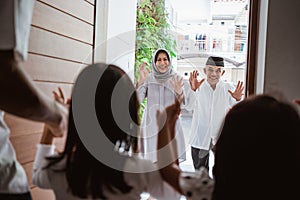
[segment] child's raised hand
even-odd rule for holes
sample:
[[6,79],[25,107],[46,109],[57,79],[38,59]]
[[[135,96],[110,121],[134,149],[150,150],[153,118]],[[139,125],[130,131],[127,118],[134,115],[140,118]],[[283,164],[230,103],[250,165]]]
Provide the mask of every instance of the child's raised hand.
[[294,103],[300,106],[300,99],[294,99],[293,102]]
[[54,91],[52,91],[54,98],[56,101],[64,105],[69,106],[71,101],[71,99],[70,98],[66,99],[65,100],[65,96],[61,88],[62,87],[58,87],[58,92]]
[[[159,130],[170,133],[171,138],[172,140],[175,136],[175,130],[176,122],[180,114],[181,110],[180,106],[180,102],[177,100],[176,99],[175,103],[169,106],[163,111],[161,112],[158,110],[156,115],[157,119],[157,123]],[[165,134],[167,134],[166,132]]]
[[183,91],[183,77],[181,77],[177,75],[178,76],[174,76],[173,79],[170,80],[170,82],[173,88],[177,95],[182,95]]

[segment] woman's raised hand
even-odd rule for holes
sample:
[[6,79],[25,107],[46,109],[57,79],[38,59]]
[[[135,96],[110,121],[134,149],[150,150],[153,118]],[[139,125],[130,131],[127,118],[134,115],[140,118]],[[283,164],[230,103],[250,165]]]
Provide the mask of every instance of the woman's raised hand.
[[140,76],[138,83],[138,86],[142,85],[145,81],[149,73],[149,70],[146,69],[146,62],[144,62],[139,66],[139,70]]

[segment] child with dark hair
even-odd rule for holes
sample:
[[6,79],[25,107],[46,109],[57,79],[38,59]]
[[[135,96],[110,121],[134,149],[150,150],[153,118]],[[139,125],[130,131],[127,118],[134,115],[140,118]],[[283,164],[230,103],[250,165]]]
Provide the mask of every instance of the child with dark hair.
[[[214,181],[208,176],[206,168],[201,167],[199,171],[194,172],[183,172],[176,163],[172,159],[177,157],[176,152],[173,147],[176,143],[174,127],[180,111],[179,103],[178,102],[166,108],[164,112],[158,112],[157,118],[158,126],[163,126],[159,133],[158,142],[158,163],[162,177],[167,182],[175,189],[186,196],[188,200],[204,199],[223,200],[250,200],[257,199],[261,200],[270,199],[274,200],[289,199],[300,199],[298,184],[294,184],[300,179],[300,147],[299,143],[300,139],[300,119],[296,109],[289,104],[281,102],[270,96],[264,95],[250,97],[235,105],[227,114],[222,128],[220,136],[215,146],[215,164],[213,168]],[[166,123],[161,125],[161,119],[165,119]]]
[[300,199],[299,189],[297,183],[300,178],[300,119],[296,110],[289,104],[281,102],[270,96],[264,95],[260,95],[248,98],[233,107],[227,115],[220,136],[216,145],[215,160],[213,171],[215,182],[214,199],[219,200],[228,199],[237,200],[241,199],[245,200],[262,199]]
[[[120,68],[114,65],[96,64],[87,67],[80,74],[75,84],[72,96],[70,109],[68,133],[64,151],[62,154],[54,155],[54,145],[52,145],[52,135],[46,128],[41,140],[34,163],[33,179],[33,183],[42,188],[49,189],[53,189],[57,200],[84,199],[140,199],[141,192],[148,192],[154,197],[161,199],[179,199],[181,196],[165,183],[163,181],[155,164],[150,161],[141,159],[137,157],[139,124],[138,119],[138,110],[139,104],[136,91],[128,75]],[[96,79],[96,85],[90,85]]]

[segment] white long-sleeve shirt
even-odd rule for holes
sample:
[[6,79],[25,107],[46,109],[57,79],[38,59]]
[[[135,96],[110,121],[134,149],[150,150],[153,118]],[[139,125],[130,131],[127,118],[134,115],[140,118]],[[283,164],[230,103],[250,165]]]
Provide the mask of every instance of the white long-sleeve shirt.
[[10,132],[9,128],[6,125],[3,119],[4,112],[0,110],[0,193],[8,193],[19,194],[28,192],[29,190],[26,173],[21,165],[17,160],[15,152],[13,146],[9,140]]
[[[140,199],[141,192],[148,192],[154,197],[165,200],[173,200],[180,199],[181,195],[174,190],[166,183],[162,179],[156,165],[151,162],[151,161],[140,159],[136,157],[128,157],[124,166],[124,176],[125,182],[134,188],[130,192],[125,194],[119,193],[114,194],[109,191],[104,189],[104,194],[108,199],[119,200],[133,200]],[[48,165],[48,160],[45,158],[48,156],[54,155],[55,146],[51,145],[45,145],[39,144],[38,147],[34,163],[33,170],[32,180],[34,184],[41,188],[47,189],[51,189],[55,192],[56,200],[80,200],[81,198],[75,196],[69,191],[67,179],[64,171],[54,171],[60,169],[64,169],[66,164],[66,159],[64,159],[58,163],[54,165],[49,168],[43,168]],[[126,173],[126,171],[137,171],[135,172],[147,171],[147,173]]]
[[0,25],[1,23],[0,30],[0,50],[14,50],[17,60],[26,60],[27,58],[28,45],[30,30],[31,21],[34,7],[35,0],[2,0],[0,3]]
[[180,174],[179,183],[181,190],[186,197],[187,200],[197,200],[204,199],[208,200],[212,199],[212,195],[214,187],[214,180],[209,177],[208,173],[206,168],[202,167],[201,166],[200,170],[196,170],[195,172],[183,172]]
[[221,80],[217,84],[214,91],[206,80],[196,91],[190,89],[189,94],[188,103],[186,109],[193,110],[193,116],[192,123],[190,131],[191,131],[190,145],[195,148],[208,150],[209,149],[211,138],[214,145],[218,138],[223,121],[227,113],[232,106],[238,102],[229,94],[228,90],[234,91],[234,87],[233,84],[225,82]]

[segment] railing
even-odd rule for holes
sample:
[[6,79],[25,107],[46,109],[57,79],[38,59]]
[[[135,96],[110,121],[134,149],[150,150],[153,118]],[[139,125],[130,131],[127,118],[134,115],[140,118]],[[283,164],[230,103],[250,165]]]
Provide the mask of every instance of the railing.
[[211,39],[209,38],[205,40],[178,40],[177,42],[178,48],[178,52],[179,54],[184,53],[190,53],[205,52],[209,53],[214,52],[241,53],[246,52],[246,39],[241,39],[237,40],[231,39]]
[[[213,55],[218,56],[222,56],[225,62],[226,72],[222,79],[224,80],[236,83],[238,80],[245,81],[245,74],[247,54],[246,44],[246,40],[237,40],[231,39],[223,40],[219,42],[212,40],[209,38],[205,40],[179,40],[177,43],[178,46],[177,65],[178,66],[177,71],[182,75],[185,80],[188,80],[189,74],[193,69],[197,69],[201,72],[204,66],[208,56]],[[205,78],[205,73],[200,76]]]

